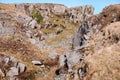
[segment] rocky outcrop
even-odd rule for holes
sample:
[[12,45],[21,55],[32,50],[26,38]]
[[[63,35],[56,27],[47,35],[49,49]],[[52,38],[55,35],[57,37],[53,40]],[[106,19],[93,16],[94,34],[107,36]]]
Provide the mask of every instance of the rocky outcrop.
[[57,15],[61,15],[65,14],[65,10],[66,12],[67,7],[60,5],[55,5],[53,9],[53,12]]
[[86,21],[92,14],[93,16],[94,10],[94,8],[93,7],[89,5],[84,5],[86,6],[73,7],[68,9],[68,14],[66,16],[68,15],[70,19],[71,20],[76,23],[78,24],[84,22],[82,21]]
[[76,7],[71,8],[67,8],[66,6],[59,4],[16,4],[15,7],[16,5],[16,10],[21,11],[30,15],[31,15],[34,10],[34,9],[38,9],[39,12],[40,10],[41,15],[45,18],[47,19],[54,16],[55,15],[59,15],[60,16],[65,15],[63,17],[67,18],[76,23],[78,23],[82,22],[88,18],[92,15],[93,15],[94,9],[93,7],[88,5]]
[[[103,9],[102,13],[93,16],[94,7],[88,5],[76,7],[69,8],[63,5],[59,4],[34,4],[30,3],[28,4],[0,4],[0,30],[1,28],[0,35],[0,52],[4,54],[0,54],[0,80],[9,79],[13,80],[17,79],[24,80],[47,80],[49,77],[49,80],[87,80],[106,79],[119,80],[119,70],[120,72],[119,65],[119,51],[120,37],[119,28],[120,22],[119,24],[120,18],[120,5],[111,5]],[[76,29],[78,29],[76,35],[75,33]],[[72,36],[75,35],[72,40]],[[25,70],[27,66],[27,71]]]
[[63,53],[59,58],[60,67],[64,67],[68,68],[68,70],[69,72],[73,70],[72,69],[81,59],[82,61],[83,56],[82,53],[75,51],[67,51]]
[[[120,5],[112,6],[112,5],[108,7],[102,10],[104,11],[97,15],[94,15],[87,20],[87,22],[84,22],[78,30],[78,31],[74,37],[73,40],[73,48],[79,48],[77,47],[82,48],[82,46],[85,46],[88,40],[88,38],[89,40],[92,35],[96,33],[100,30],[105,26],[110,24],[111,23],[115,22],[120,21],[119,17],[120,17],[119,11],[120,13],[119,7],[118,6]],[[109,14],[107,13],[112,12]],[[111,11],[115,10],[114,11],[114,12]],[[113,15],[115,16],[112,16]]]
[[[65,80],[66,80],[69,73],[77,74],[75,73],[74,72],[74,67],[78,64],[80,64],[83,58],[82,52],[81,54],[79,51],[71,51],[73,50],[68,51],[70,50],[63,52],[63,54],[59,56],[59,63],[60,65],[59,66],[60,68],[56,70],[56,73],[57,77],[56,75],[55,80],[60,80],[58,79]],[[68,77],[68,79],[69,79],[69,78]]]
[[10,56],[6,56],[2,54],[0,54],[0,72],[1,70],[0,74],[3,74],[0,76],[5,77],[7,76],[10,77],[10,80],[13,80],[17,78],[16,76],[17,76],[22,73],[26,71],[26,66],[22,63],[17,61],[14,57]]
[[[120,19],[119,20],[120,14],[120,5],[111,5],[103,9],[103,10],[100,14],[92,16],[82,23],[80,27],[75,35],[73,39],[73,44],[72,46],[75,51],[77,50],[79,52],[79,56],[83,54],[82,58],[77,58],[78,56],[77,54],[77,57],[73,56],[72,55],[76,53],[71,53],[71,58],[70,55],[67,60],[66,55],[61,55],[59,59],[60,59],[60,66],[63,65],[67,67],[63,67],[60,69],[56,71],[58,72],[59,70],[59,75],[65,74],[67,76],[65,76],[63,80],[68,79],[79,80],[88,80],[105,79],[118,79],[120,78],[116,71],[120,71],[119,70],[117,67],[119,66],[118,58],[119,52],[119,45],[120,40],[119,28],[118,26],[120,25],[119,23]],[[75,57],[74,62],[77,65],[72,66],[72,70],[70,70],[73,74],[69,73],[68,74],[70,68],[69,67],[69,60],[70,58],[70,63],[72,63],[71,60]],[[75,60],[80,60],[80,62],[76,61]],[[116,66],[112,66],[110,65],[115,65],[116,63]],[[68,53],[66,50],[67,54],[69,54],[69,50]],[[115,72],[115,75],[113,74],[112,73]],[[113,53],[113,57],[111,56]],[[74,77],[70,77],[73,76],[74,75]],[[58,77],[61,78],[61,76]],[[116,76],[118,77],[116,78],[115,76]],[[118,50],[118,51],[114,51],[117,50]],[[109,71],[111,72],[110,74]],[[65,63],[66,61],[66,65]],[[114,77],[112,77],[113,75]],[[108,14],[109,13],[111,14]],[[105,76],[106,75],[108,76]]]
[[[79,26],[80,23],[88,18],[93,14],[93,10],[94,10],[92,6],[84,6],[80,7],[68,8],[66,6],[59,4],[34,4],[30,3],[32,4],[15,4],[8,5],[9,8],[12,5],[12,8],[10,9],[5,8],[1,7],[0,18],[0,24],[2,32],[1,31],[1,36],[4,35],[9,35],[7,34],[15,35],[21,33],[23,34],[22,39],[25,39],[27,36],[27,39],[26,40],[30,42],[32,44],[36,46],[40,49],[49,48],[53,48],[48,45],[51,44],[54,48],[54,45],[56,45],[55,47],[61,46],[68,47],[71,42],[71,38],[74,33],[75,33],[76,26]],[[69,40],[65,44],[65,40],[64,37],[62,39],[63,34],[69,34],[64,36]],[[59,36],[57,37],[62,38],[58,41],[54,40],[55,39],[58,34]],[[86,17],[84,18],[82,18],[82,15],[85,14]],[[0,4],[3,6],[7,5],[8,4]],[[71,30],[72,30],[70,34],[68,31],[67,30]],[[73,29],[69,29],[70,27]],[[73,24],[76,23],[78,24]],[[84,13],[82,13],[83,11]],[[72,35],[70,36],[68,35]],[[58,43],[59,41],[59,45]],[[7,12],[8,11],[10,12]],[[5,18],[7,19],[4,19]],[[53,31],[54,30],[56,31]],[[18,41],[18,38],[17,39]]]
[[[23,41],[24,40],[26,39],[24,38],[28,38],[29,42],[32,42],[30,43],[35,44],[35,40],[36,38],[39,42],[41,40],[42,32],[40,30],[40,24],[38,24],[36,20],[35,20],[31,17],[27,15],[23,14],[17,12],[12,14],[5,11],[6,12],[0,12],[0,26],[1,32],[0,30],[0,35],[1,39],[4,35],[9,35],[13,36],[17,34],[25,34],[21,36]],[[20,40],[21,40],[20,37],[18,37],[13,39],[17,40],[15,39]]]
[[[94,53],[89,50],[89,54],[87,52],[85,53],[89,55],[87,56],[85,57],[85,61],[88,65],[89,69],[88,74],[86,77],[88,79],[90,79],[95,80],[99,78],[106,79],[120,79],[120,77],[118,77],[120,75],[118,75],[119,71],[119,68],[116,67],[120,66],[120,62],[118,62],[119,60],[118,56],[119,57],[120,41],[120,34],[118,30],[119,30],[119,28],[120,22],[113,22],[115,23],[110,23],[112,24],[108,25],[101,30],[101,31],[96,34],[98,35],[93,35],[92,39],[93,38],[90,42],[92,42],[92,46],[94,47],[90,48],[94,51]],[[92,76],[89,75],[92,74]],[[102,75],[97,75],[100,74]],[[117,70],[118,72],[116,72]],[[116,77],[114,76],[118,76]],[[112,73],[109,73],[110,72]]]

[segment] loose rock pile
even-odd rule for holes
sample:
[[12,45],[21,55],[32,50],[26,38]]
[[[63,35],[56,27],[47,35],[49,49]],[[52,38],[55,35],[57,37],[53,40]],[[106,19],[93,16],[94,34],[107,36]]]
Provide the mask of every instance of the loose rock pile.
[[22,73],[24,73],[26,70],[26,66],[22,63],[18,61],[12,56],[5,56],[4,54],[0,54],[0,74],[3,78],[7,76],[8,77],[10,77],[10,80],[14,80],[17,79],[17,76]]

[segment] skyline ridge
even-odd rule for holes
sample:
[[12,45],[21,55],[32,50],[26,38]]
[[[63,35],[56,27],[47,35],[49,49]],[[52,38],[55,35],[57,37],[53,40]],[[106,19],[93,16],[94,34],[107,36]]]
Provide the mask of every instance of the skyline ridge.
[[11,3],[15,4],[24,3],[46,3],[61,4],[67,6],[68,8],[73,7],[81,6],[86,5],[91,5],[95,8],[94,13],[97,14],[101,12],[103,8],[105,8],[107,6],[114,4],[120,4],[120,0],[113,0],[115,1],[109,0],[100,0],[102,1],[94,0],[95,1],[91,0],[67,0],[69,1],[61,0],[57,1],[59,0],[0,0],[0,3],[6,3],[10,4],[8,3],[12,4]]

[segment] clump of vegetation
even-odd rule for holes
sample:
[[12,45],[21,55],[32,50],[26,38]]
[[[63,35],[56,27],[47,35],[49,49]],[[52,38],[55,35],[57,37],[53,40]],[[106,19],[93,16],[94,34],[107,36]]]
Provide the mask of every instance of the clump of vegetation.
[[42,17],[40,12],[36,9],[35,8],[32,12],[32,16],[39,24],[43,19],[43,17]]
[[29,80],[35,80],[35,72],[33,71],[31,71],[30,75],[28,77]]

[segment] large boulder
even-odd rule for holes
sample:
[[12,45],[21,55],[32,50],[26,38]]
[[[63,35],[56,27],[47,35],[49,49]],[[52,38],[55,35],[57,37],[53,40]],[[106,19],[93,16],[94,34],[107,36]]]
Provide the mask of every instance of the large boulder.
[[25,64],[18,62],[16,67],[19,69],[19,73],[25,72],[26,71],[26,67]]
[[53,12],[58,15],[61,15],[65,13],[66,7],[62,5],[54,5]]
[[[85,47],[87,43],[87,39],[89,39],[90,36],[87,35],[89,28],[88,24],[86,23],[85,23],[80,26],[82,27],[80,27],[72,40],[72,46],[74,49],[79,48],[84,48]],[[86,38],[86,37],[87,37],[88,38]]]
[[11,67],[9,71],[7,72],[6,76],[13,77],[19,74],[19,69],[15,67]]
[[79,61],[80,63],[80,61],[83,57],[83,56],[79,51],[75,51],[69,50],[70,51],[65,51],[62,55],[61,54],[59,58],[60,68],[66,66],[68,69],[68,71],[72,71],[72,69]]

